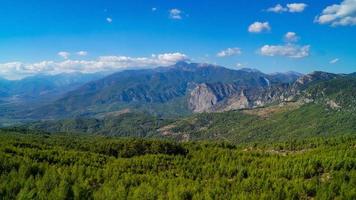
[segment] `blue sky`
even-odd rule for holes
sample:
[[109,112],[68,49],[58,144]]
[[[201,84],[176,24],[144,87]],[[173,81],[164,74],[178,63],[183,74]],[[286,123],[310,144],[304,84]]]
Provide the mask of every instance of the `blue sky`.
[[[112,69],[116,70],[138,66],[167,65],[181,59],[188,59],[192,61],[213,63],[232,68],[250,67],[255,68],[267,73],[292,70],[305,73],[317,70],[342,73],[356,72],[356,0],[325,0],[321,1],[309,0],[294,1],[236,0],[133,0],[127,1],[115,0],[3,0],[0,3],[0,76],[8,78],[17,78],[38,73],[53,73],[74,71],[91,72]],[[289,31],[290,38],[284,38]]]

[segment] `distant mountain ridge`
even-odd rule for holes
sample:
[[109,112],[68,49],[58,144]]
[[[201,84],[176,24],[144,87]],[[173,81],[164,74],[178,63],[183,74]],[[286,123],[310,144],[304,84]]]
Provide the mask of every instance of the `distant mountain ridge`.
[[[162,114],[171,112],[174,115],[178,115],[193,112],[189,105],[189,94],[200,84],[211,84],[230,85],[233,93],[243,88],[264,88],[272,85],[289,84],[290,81],[296,80],[298,76],[287,74],[284,76],[278,73],[278,76],[265,74],[259,71],[253,70],[234,70],[215,65],[195,63],[180,62],[172,66],[155,68],[156,69],[131,70],[115,73],[102,79],[88,83],[76,90],[69,93],[57,101],[39,110],[34,110],[29,117],[38,117],[45,116],[52,117],[89,116],[104,112],[112,111],[129,108],[136,110],[144,110],[156,114]],[[222,93],[221,98],[225,98],[227,90],[221,90]]]
[[214,65],[181,62],[169,67],[163,67],[152,69],[123,71],[85,84],[77,89],[70,92],[52,103],[22,114],[27,119],[38,120],[20,127],[20,128],[50,132],[61,132],[143,137],[157,137],[181,141],[200,140],[218,140],[238,142],[244,142],[286,140],[308,137],[342,135],[354,134],[356,130],[356,78],[354,74],[335,74],[318,71],[304,75],[289,73],[265,74],[255,70],[233,70]]
[[[11,112],[16,119],[23,120],[64,119],[82,117],[88,118],[105,116],[109,113],[120,113],[125,110],[131,112],[144,112],[150,115],[165,117],[177,117],[190,115],[194,113],[213,112],[219,112],[243,109],[249,109],[279,104],[292,101],[298,101],[303,103],[316,102],[322,102],[335,108],[342,107],[342,102],[336,94],[326,94],[324,89],[328,87],[328,83],[339,82],[343,84],[348,81],[352,84],[354,80],[354,75],[336,74],[324,72],[315,72],[304,75],[294,72],[268,74],[252,69],[233,70],[216,65],[195,63],[180,62],[171,66],[148,69],[128,70],[115,73],[93,81],[89,81],[64,94],[58,99],[43,105],[23,111]],[[348,101],[352,103],[353,97],[348,97]],[[354,89],[352,87],[348,93],[352,93]],[[332,88],[339,88],[335,84]],[[338,96],[349,95],[345,93]]]
[[51,75],[39,75],[31,76],[18,80],[14,80],[0,79],[0,90],[4,95],[1,97],[19,96],[17,97],[32,98],[38,96],[44,95],[48,93],[65,93],[71,90],[75,89],[85,83],[90,81],[97,80],[105,75],[98,73],[93,74],[71,73],[61,73],[63,74]]

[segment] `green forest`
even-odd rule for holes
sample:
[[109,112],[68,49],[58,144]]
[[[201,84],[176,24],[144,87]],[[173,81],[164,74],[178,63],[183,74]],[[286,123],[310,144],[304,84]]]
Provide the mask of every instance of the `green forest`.
[[342,135],[325,137],[321,136],[298,140],[292,139],[279,142],[261,142],[233,144],[225,142],[199,141],[183,142],[179,143],[175,142],[155,139],[141,139],[65,134],[47,134],[43,132],[2,129],[0,133],[0,199],[158,199],[324,199],[356,199],[356,137],[351,135]]
[[43,131],[51,133],[56,133],[60,132],[67,133],[95,134],[98,135],[132,137],[151,138],[162,138],[178,141],[184,141],[188,140],[193,141],[208,140],[217,141],[228,141],[234,143],[239,143],[261,141],[269,140],[271,142],[320,136],[350,135],[356,133],[356,111],[344,109],[337,110],[331,109],[324,105],[313,103],[300,105],[296,102],[290,102],[283,106],[277,105],[252,109],[230,111],[219,113],[208,113],[194,114],[190,116],[173,119],[162,118],[142,113],[126,113],[113,117],[109,117],[101,119],[91,118],[84,118],[44,121],[35,122],[11,128],[20,129],[29,129],[35,131]]

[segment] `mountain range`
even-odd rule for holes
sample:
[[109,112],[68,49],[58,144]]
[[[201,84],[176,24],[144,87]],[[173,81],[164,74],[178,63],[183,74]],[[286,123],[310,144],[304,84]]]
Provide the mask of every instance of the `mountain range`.
[[[254,70],[240,69],[242,70],[234,70],[214,65],[180,62],[175,65],[168,67],[159,67],[154,69],[136,70],[131,70],[115,73],[99,80],[90,82],[66,94],[61,98],[41,108],[32,110],[28,112],[27,117],[41,119],[45,116],[50,119],[57,118],[92,116],[129,109],[133,111],[144,111],[154,115],[173,116],[187,115],[195,112],[212,111],[222,104],[223,102],[244,92],[248,95],[253,95],[252,93],[267,92],[268,88],[282,88],[299,78],[300,74],[295,73],[275,74],[270,75]],[[267,101],[244,106],[249,107],[261,105],[273,100],[265,100]],[[209,101],[213,104],[209,107]],[[207,96],[203,96],[206,92]],[[232,106],[231,109],[236,108]]]
[[[254,69],[246,69],[234,70],[215,65],[180,62],[172,66],[118,72],[107,76],[101,74],[89,75],[79,74],[33,77],[11,83],[5,80],[1,80],[2,87],[1,91],[2,119],[3,125],[21,122],[20,128],[50,132],[68,132],[128,136],[151,137],[163,137],[177,140],[216,139],[234,141],[253,141],[270,138],[275,139],[334,134],[346,134],[356,131],[356,108],[356,74],[335,74],[324,72],[315,72],[305,75],[294,72],[266,74]],[[17,98],[22,101],[10,101]]]
[[[19,83],[13,84],[10,88],[8,82],[2,80],[1,84],[8,87],[2,87],[2,105],[3,125],[21,122],[22,125],[15,127],[23,129],[39,130],[47,132],[69,132],[108,135],[169,138],[175,140],[216,139],[240,142],[273,139],[282,139],[331,134],[347,134],[356,131],[356,117],[355,113],[356,103],[356,74],[335,74],[319,71],[304,75],[294,72],[266,74],[254,69],[246,69],[234,70],[215,65],[180,62],[172,66],[118,72],[107,76],[101,74],[91,75],[85,75],[81,74],[37,77],[30,78],[18,81],[34,89],[27,89]],[[10,110],[6,103],[10,101],[11,94],[21,97],[24,106],[13,107]],[[26,101],[24,97],[30,97],[31,101]],[[32,106],[27,106],[30,102],[34,102]]]

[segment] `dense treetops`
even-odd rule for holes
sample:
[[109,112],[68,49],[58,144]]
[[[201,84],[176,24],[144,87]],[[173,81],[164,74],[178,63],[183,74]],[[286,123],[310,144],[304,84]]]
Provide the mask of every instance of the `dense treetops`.
[[27,133],[19,133],[15,131],[3,130],[0,134],[0,199],[248,199],[356,199],[356,141],[354,136],[342,136],[327,138],[316,138],[305,140],[293,140],[277,143],[266,143],[246,144],[237,146],[227,143],[201,142],[185,143],[178,144],[164,141],[135,139],[122,139],[97,136],[93,137],[74,135],[50,135]]

